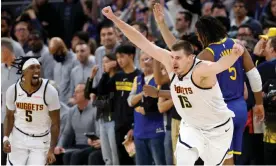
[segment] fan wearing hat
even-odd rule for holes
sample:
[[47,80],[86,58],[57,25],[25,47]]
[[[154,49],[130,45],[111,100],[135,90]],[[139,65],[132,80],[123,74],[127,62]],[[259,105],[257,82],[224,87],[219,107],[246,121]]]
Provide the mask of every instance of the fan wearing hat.
[[255,65],[257,66],[263,62],[267,60],[265,60],[266,58],[264,57],[267,57],[267,51],[265,51],[266,46],[270,38],[271,39],[272,37],[276,37],[276,27],[272,27],[271,29],[270,27],[266,35],[260,35],[259,37],[260,39],[256,45],[254,49],[254,54],[256,57]]
[[22,78],[17,82],[9,87],[6,93],[6,116],[4,122],[3,152],[8,153],[7,164],[12,165],[44,165],[45,163],[50,164],[55,161],[54,148],[56,145],[59,134],[60,120],[60,104],[57,90],[50,84],[48,84],[49,80],[40,78],[40,64],[38,60],[34,58],[30,58],[22,65]]

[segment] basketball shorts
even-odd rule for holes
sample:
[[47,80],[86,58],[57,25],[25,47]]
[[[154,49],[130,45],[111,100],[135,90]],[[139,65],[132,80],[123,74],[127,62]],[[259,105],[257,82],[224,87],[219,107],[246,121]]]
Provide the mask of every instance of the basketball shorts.
[[[196,157],[194,162],[196,161],[199,156],[203,160],[205,165],[221,165],[223,162],[231,144],[233,133],[233,121],[230,117],[228,120],[210,130],[201,130],[184,123],[185,122],[181,121],[180,128],[180,132],[175,153],[176,158],[185,158],[188,160],[190,160],[189,156],[184,156],[180,154],[184,151],[191,149],[196,149],[197,153],[197,157]],[[181,163],[177,163],[177,165],[181,165]]]
[[50,145],[50,135],[49,133],[43,134],[38,137],[35,137],[27,135],[23,133],[14,127],[11,134],[9,139],[10,141],[11,147],[11,151],[7,156],[7,165],[45,165],[46,163],[46,158]]
[[246,103],[243,98],[240,98],[240,99],[228,101],[227,104],[228,108],[234,112],[235,113],[235,117],[233,119],[234,126],[234,130],[232,142],[228,154],[231,155],[235,154],[236,155],[241,155],[242,151],[242,147],[243,133],[246,125],[247,117],[247,107]]

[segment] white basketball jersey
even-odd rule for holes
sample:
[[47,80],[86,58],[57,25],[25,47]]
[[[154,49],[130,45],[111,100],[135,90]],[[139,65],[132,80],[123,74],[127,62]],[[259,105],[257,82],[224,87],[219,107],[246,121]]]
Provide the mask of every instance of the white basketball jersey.
[[31,134],[39,135],[40,134],[45,133],[50,130],[51,120],[49,114],[48,108],[46,104],[45,98],[45,94],[48,83],[48,79],[42,79],[42,82],[39,89],[33,93],[28,95],[26,91],[23,90],[21,86],[19,80],[16,84],[15,91],[16,98],[15,99],[15,104],[16,108],[14,113],[15,119],[14,123],[15,127],[26,133]]
[[203,88],[205,89],[199,87],[193,82],[192,77],[193,70],[194,70],[196,65],[202,61],[195,58],[193,66],[187,74],[181,78],[180,78],[173,73],[170,74],[171,84],[170,86],[172,99],[176,109],[178,113],[182,118],[183,121],[188,124],[198,128],[207,130],[221,124],[231,117],[235,116],[233,112],[228,109],[221,92],[218,82],[211,88]]

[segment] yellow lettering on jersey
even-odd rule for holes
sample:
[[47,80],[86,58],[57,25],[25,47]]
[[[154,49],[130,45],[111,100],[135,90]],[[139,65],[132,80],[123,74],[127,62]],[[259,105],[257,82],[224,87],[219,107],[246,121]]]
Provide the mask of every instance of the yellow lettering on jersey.
[[17,108],[20,109],[32,111],[42,111],[44,109],[44,105],[43,104],[39,104],[25,103],[17,102],[16,105]]
[[131,91],[132,89],[132,84],[134,83],[130,82],[119,82],[119,81],[115,83],[116,85],[116,90],[127,91]]
[[230,54],[232,51],[232,49],[225,49],[227,50],[223,50],[220,55],[221,57],[230,55]]
[[[236,68],[235,67],[231,67],[228,69],[229,73],[233,73],[234,74],[230,76],[231,81],[232,80],[236,80],[237,75],[236,70]],[[233,49],[227,49],[223,51],[222,51],[220,55],[222,57],[223,56],[227,56],[231,54],[232,50]]]
[[174,86],[176,93],[180,93],[185,95],[192,94],[193,94],[192,88],[190,87],[183,87],[174,85],[176,86]]

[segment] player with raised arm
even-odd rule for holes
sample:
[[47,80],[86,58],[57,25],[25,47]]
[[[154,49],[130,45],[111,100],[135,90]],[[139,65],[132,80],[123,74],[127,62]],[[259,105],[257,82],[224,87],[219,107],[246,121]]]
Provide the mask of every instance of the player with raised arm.
[[40,165],[51,164],[55,161],[54,150],[59,135],[60,119],[60,105],[57,91],[52,85],[48,84],[48,80],[40,78],[40,64],[38,60],[34,58],[30,58],[22,65],[22,75],[21,79],[9,87],[6,93],[6,116],[4,122],[4,136],[3,140],[4,152],[8,154],[7,161],[7,165]]
[[[228,70],[218,74],[217,77],[223,96],[228,107],[231,110],[235,113],[234,124],[234,133],[232,143],[225,164],[228,165],[234,165],[233,154],[237,155],[241,155],[243,135],[243,133],[247,118],[247,107],[246,103],[244,99],[244,74],[246,73],[250,83],[251,88],[254,93],[255,101],[254,113],[258,121],[262,121],[264,118],[264,112],[262,96],[262,85],[261,78],[258,71],[255,67],[250,55],[246,49],[243,54]],[[217,62],[223,57],[229,55],[233,46],[236,42],[235,40],[227,37],[227,33],[223,26],[219,21],[212,17],[201,17],[196,24],[196,33],[200,42],[203,44],[204,49],[197,57],[202,60],[207,60],[213,62]],[[169,48],[177,41],[168,28],[163,18],[164,13],[163,8],[159,3],[156,3],[154,7],[154,13],[155,19],[161,32],[164,39]]]
[[163,64],[170,76],[171,82],[171,96],[177,111],[182,118],[182,122],[180,128],[180,133],[175,154],[176,154],[177,162],[178,165],[193,165],[199,156],[203,159],[206,165],[221,165],[231,144],[233,132],[233,126],[232,117],[235,116],[233,112],[228,109],[221,92],[219,85],[217,81],[216,74],[220,73],[232,66],[244,52],[244,48],[240,44],[235,44],[232,49],[229,56],[225,56],[217,62],[213,62],[201,61],[193,56],[193,49],[190,43],[184,41],[180,41],[176,43],[171,47],[172,53],[155,45],[149,41],[139,32],[115,16],[110,7],[106,7],[101,11],[107,18],[114,22],[117,27],[124,33],[127,38],[143,51]]

